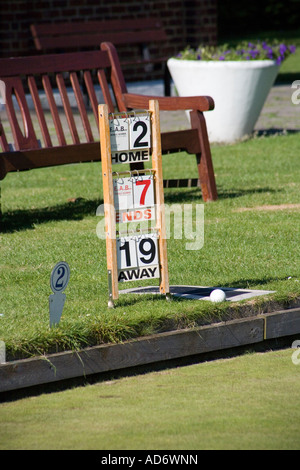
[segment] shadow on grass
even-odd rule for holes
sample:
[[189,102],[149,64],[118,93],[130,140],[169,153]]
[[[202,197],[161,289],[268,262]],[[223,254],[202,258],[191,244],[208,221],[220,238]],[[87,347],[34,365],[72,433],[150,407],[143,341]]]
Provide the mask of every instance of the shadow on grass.
[[[223,288],[247,290],[259,290],[267,285],[275,281],[282,281],[288,279],[285,277],[266,277],[268,278],[246,279],[241,279],[223,283],[220,285],[202,286],[200,285],[197,287],[202,288],[201,293],[202,296],[209,296],[212,290],[218,288]],[[125,290],[124,295],[121,295],[118,301],[119,306],[123,307],[135,304],[138,302],[147,300],[151,302],[156,301],[166,301],[165,296],[158,293],[149,292],[141,293],[134,292],[130,293]],[[186,301],[191,299],[185,297],[173,296],[171,301],[186,303]],[[194,291],[195,285],[191,285],[187,284],[186,287],[185,292]],[[119,290],[119,294],[123,294],[122,290]],[[138,286],[131,288],[134,289],[138,289]],[[145,289],[150,286],[144,286]]]
[[96,208],[104,202],[101,200],[87,200],[82,198],[78,198],[73,201],[68,202],[64,204],[59,204],[55,206],[36,209],[19,210],[3,213],[0,223],[0,233],[7,233],[34,228],[36,224],[46,223],[52,221],[75,220],[81,220],[88,215],[96,215]]
[[[164,198],[166,204],[176,204],[196,202],[203,202],[200,188],[195,188],[184,191],[180,191],[168,190],[165,194]],[[218,199],[224,199],[242,197],[246,195],[261,193],[276,193],[283,190],[268,187],[248,189],[235,188],[231,189],[227,189],[223,188],[217,184],[218,195]]]
[[[72,201],[54,206],[35,209],[26,209],[4,212],[0,221],[0,233],[9,233],[29,229],[34,229],[36,225],[53,221],[74,220],[82,220],[85,216],[96,215],[97,207],[104,203],[101,199],[90,200],[78,198]],[[198,202],[202,203],[201,189],[196,187],[186,190],[181,190],[177,191],[173,189],[165,190],[165,204],[177,204]],[[251,189],[224,189],[218,186],[218,198],[223,199],[241,197],[249,194],[278,192],[280,190],[267,187]]]
[[300,72],[288,72],[286,73],[279,73],[275,81],[275,85],[281,85],[285,84],[286,85],[290,85],[296,80],[300,80]]
[[241,279],[227,283],[222,283],[222,287],[236,288],[239,289],[253,289],[258,287],[256,286],[264,286],[270,283],[271,282],[278,281],[282,281],[288,279],[285,277],[275,277],[277,278],[267,277],[269,278],[257,279]]
[[295,134],[300,133],[300,129],[292,129],[274,128],[271,128],[267,129],[260,129],[254,132],[255,137],[268,137],[272,136],[281,135]]

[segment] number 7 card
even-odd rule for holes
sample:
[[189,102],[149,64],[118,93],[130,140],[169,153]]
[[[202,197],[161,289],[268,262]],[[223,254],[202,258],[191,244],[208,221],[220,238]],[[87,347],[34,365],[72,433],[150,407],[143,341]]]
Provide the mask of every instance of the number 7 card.
[[126,178],[117,178],[113,180],[114,202],[116,213],[116,223],[124,223],[134,221],[153,220],[155,217],[155,213],[154,182],[153,175],[142,175],[142,176]]

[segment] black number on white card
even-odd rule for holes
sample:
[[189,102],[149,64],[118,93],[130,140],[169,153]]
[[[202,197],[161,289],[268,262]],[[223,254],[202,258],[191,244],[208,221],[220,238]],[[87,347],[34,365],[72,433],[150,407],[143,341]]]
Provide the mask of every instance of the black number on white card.
[[58,289],[63,287],[63,280],[62,280],[65,274],[65,269],[62,265],[61,267],[59,267],[58,271],[57,271],[59,275],[59,276],[56,281],[55,287]]
[[129,242],[127,241],[121,246],[120,247],[120,251],[123,250],[125,251],[126,263],[126,265],[127,267],[131,265],[130,250],[129,246]]
[[[156,252],[156,248],[153,239],[149,238],[145,238],[140,241],[139,246],[139,250],[141,254],[148,257],[149,258],[141,257],[140,259],[143,263],[148,264],[149,264],[154,260]],[[149,242],[150,246],[148,248],[147,245]]]
[[139,147],[148,147],[149,145],[150,144],[146,141],[143,142],[142,140],[145,136],[147,133],[148,128],[146,123],[143,121],[139,121],[135,123],[133,127],[133,131],[137,131],[138,127],[142,127],[141,133],[139,135],[135,140],[133,146],[134,148]]
[[[155,258],[156,254],[156,246],[154,240],[151,238],[143,238],[138,244],[138,248],[139,252],[142,256],[140,257],[140,261],[145,264],[151,264]],[[125,255],[126,268],[127,267],[131,267],[130,245],[129,241],[125,241],[124,244],[119,247],[120,251],[124,251]],[[147,245],[149,244],[150,246]]]

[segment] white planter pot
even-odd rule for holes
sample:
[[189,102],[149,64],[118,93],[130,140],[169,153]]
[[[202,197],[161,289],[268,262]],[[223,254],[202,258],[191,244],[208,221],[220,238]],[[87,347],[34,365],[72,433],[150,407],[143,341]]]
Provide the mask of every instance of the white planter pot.
[[240,139],[252,133],[265,101],[278,73],[280,66],[270,60],[246,61],[207,61],[179,60],[171,58],[167,63],[171,75],[178,92],[179,96],[209,95],[215,100],[215,109],[205,113],[209,139],[212,142],[222,142],[229,143]]

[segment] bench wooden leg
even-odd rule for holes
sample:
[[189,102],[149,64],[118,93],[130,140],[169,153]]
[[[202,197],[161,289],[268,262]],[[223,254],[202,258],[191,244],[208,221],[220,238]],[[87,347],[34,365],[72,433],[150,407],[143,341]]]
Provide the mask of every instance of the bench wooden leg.
[[2,199],[1,188],[2,190],[1,185],[2,181],[0,179],[0,231],[1,233],[2,225]]
[[213,201],[217,199],[217,191],[212,160],[210,146],[208,138],[206,123],[205,118],[202,112],[196,110],[192,110],[190,114],[191,118],[191,124],[192,128],[196,128],[198,131],[201,148],[201,154],[197,155],[198,167],[198,171],[202,193],[203,200],[206,202],[209,201]]

